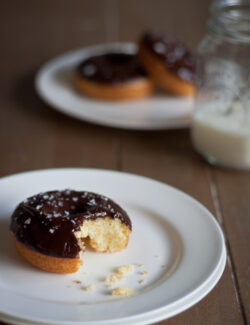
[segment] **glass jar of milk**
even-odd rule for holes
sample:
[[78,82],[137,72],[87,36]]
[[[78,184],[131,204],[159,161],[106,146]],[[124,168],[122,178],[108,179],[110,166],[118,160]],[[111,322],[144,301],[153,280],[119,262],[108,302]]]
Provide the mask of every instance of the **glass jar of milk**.
[[194,146],[210,163],[232,168],[245,169],[250,169],[250,0],[218,0],[212,3],[211,10],[211,17],[208,23],[209,34],[203,39],[198,48],[196,91],[195,109],[193,118],[191,135]]

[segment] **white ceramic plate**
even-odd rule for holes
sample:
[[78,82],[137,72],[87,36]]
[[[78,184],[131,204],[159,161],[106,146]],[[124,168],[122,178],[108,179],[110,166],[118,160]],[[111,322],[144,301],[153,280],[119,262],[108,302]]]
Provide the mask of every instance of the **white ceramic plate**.
[[[174,315],[188,308],[204,297],[216,284],[224,270],[226,254],[222,232],[214,218],[201,204],[185,194],[165,184],[139,176],[123,173],[90,169],[54,169],[14,175],[0,179],[0,319],[16,324],[26,324],[30,322],[34,324],[88,325],[99,324],[148,324]],[[16,205],[25,198],[42,191],[66,188],[94,191],[111,197],[126,209],[132,220],[133,230],[127,250],[114,254],[100,254],[89,252],[84,253],[85,265],[74,275],[56,275],[37,270],[25,262],[15,251],[8,232],[9,218]],[[128,298],[119,299],[110,295],[110,289],[105,287],[104,278],[118,266],[125,264],[137,264],[135,273],[127,277],[121,285],[127,285],[134,288],[136,294]],[[97,290],[92,293],[82,290],[82,286],[95,282]],[[145,270],[149,273],[146,276],[140,273]],[[74,280],[80,280],[83,284],[76,284]],[[147,280],[142,284],[138,283],[142,279]]]
[[44,65],[38,72],[35,83],[36,89],[41,98],[55,109],[61,112],[76,118],[98,124],[115,127],[133,129],[162,129],[186,127],[190,123],[193,105],[193,99],[170,96],[164,93],[159,93],[149,98],[140,100],[133,101],[117,102],[103,101],[91,99],[80,94],[74,89],[73,82],[75,68],[81,60],[91,55],[102,54],[111,51],[123,51],[127,53],[136,53],[136,45],[132,43],[109,43],[80,49],[64,54],[53,59]]

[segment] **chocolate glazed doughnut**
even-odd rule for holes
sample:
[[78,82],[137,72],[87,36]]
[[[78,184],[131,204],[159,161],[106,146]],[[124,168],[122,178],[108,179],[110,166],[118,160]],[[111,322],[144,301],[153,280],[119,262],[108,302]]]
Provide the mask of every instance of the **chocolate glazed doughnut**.
[[114,100],[138,99],[150,95],[154,89],[153,84],[142,67],[138,63],[135,55],[123,53],[108,53],[103,55],[93,56],[81,62],[76,69],[75,82],[77,90],[84,94],[99,99]]
[[194,57],[181,42],[176,39],[167,37],[154,32],[144,34],[139,43],[138,59],[153,80],[170,93],[185,96],[189,96],[194,94],[195,61]]
[[124,249],[127,245],[132,228],[130,219],[125,211],[113,201],[105,196],[94,193],[69,190],[63,191],[51,191],[33,196],[20,203],[15,210],[11,218],[10,230],[17,249],[25,259],[35,266],[46,271],[61,273],[72,273],[77,271],[82,262],[80,255],[85,249],[87,239],[90,246],[97,252],[116,252]]

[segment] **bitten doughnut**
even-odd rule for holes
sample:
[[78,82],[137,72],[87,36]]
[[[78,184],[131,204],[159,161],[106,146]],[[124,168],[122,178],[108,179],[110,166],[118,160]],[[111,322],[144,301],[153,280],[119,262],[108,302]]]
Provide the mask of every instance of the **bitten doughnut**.
[[144,70],[137,61],[135,55],[123,53],[108,53],[106,54],[89,57],[80,63],[77,68],[75,78],[75,84],[78,91],[83,94],[94,98],[108,100],[121,100],[138,99],[150,95],[152,92],[154,87],[152,81],[147,76]]
[[150,76],[157,84],[161,86],[170,93],[185,96],[189,96],[194,94],[194,82],[195,66],[194,57],[181,42],[175,39],[163,36],[159,34],[151,32],[152,33],[146,33],[141,39],[139,43],[138,59]]
[[82,192],[70,190],[52,191],[38,194],[27,199],[19,204],[12,215],[10,229],[16,247],[19,252],[25,259],[36,267],[46,271],[60,273],[72,273],[76,272],[82,263],[80,254],[85,250],[87,244],[94,250],[98,252],[117,252],[123,249],[127,246],[132,227],[130,219],[127,214],[120,206],[110,199],[102,195],[89,192]]

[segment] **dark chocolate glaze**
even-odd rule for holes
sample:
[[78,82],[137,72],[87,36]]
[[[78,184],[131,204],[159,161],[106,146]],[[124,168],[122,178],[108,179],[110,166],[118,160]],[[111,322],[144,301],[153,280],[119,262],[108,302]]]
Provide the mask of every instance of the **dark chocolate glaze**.
[[91,81],[108,84],[115,84],[124,82],[143,77],[145,77],[146,73],[136,60],[136,56],[131,54],[121,53],[108,53],[103,55],[93,56],[81,62],[77,68],[77,71],[80,76],[87,79]]
[[195,68],[195,56],[189,52],[183,43],[178,40],[174,38],[167,37],[155,32],[147,32],[142,38],[140,44],[151,51],[155,55],[163,62],[164,62],[167,68],[176,74],[182,79],[190,82],[194,82]]
[[53,191],[39,194],[29,198],[19,204],[12,215],[10,229],[18,241],[30,248],[41,253],[55,257],[74,258],[78,256],[80,249],[77,240],[74,235],[74,232],[80,230],[80,227],[85,220],[101,218],[107,216],[120,219],[122,223],[126,224],[132,230],[131,222],[126,212],[118,205],[110,199],[104,196],[88,192],[81,192],[70,190],[63,191]]

